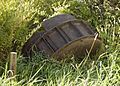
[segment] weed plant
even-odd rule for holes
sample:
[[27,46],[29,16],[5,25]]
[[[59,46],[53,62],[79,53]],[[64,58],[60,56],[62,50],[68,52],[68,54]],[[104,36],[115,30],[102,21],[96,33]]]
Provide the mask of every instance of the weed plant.
[[[0,67],[0,69],[4,69],[4,72],[0,78],[0,85],[3,86],[120,86],[120,17],[120,2],[119,0],[115,0],[113,4],[112,0],[108,1],[109,0],[85,0],[81,1],[77,0],[60,0],[58,1],[54,0],[50,0],[49,2],[46,0],[36,0],[36,2],[34,2],[34,0],[31,1],[31,4],[28,0],[29,4],[27,3],[22,3],[25,1],[21,0],[21,4],[23,8],[20,7],[20,9],[16,8],[17,5],[19,7],[18,3],[15,2],[18,0],[6,0],[9,2],[5,2],[5,0],[2,0],[0,7],[0,28],[0,38],[0,49],[5,48],[5,51],[11,47],[11,38],[15,37],[15,40],[17,40],[17,37],[21,36],[20,39],[23,34],[19,35],[11,35],[7,33],[6,34],[6,30],[11,32],[12,29],[12,34],[14,31],[19,31],[17,27],[22,28],[26,31],[26,26],[28,22],[27,23],[25,22],[30,20],[32,19],[28,17],[27,16],[28,20],[24,19],[27,14],[29,15],[29,12],[28,8],[32,9],[32,7],[36,7],[37,11],[35,15],[35,16],[32,17],[34,21],[38,21],[38,19],[40,19],[39,23],[44,19],[60,13],[68,13],[74,15],[79,19],[83,19],[90,23],[92,26],[96,27],[97,30],[105,45],[105,52],[98,56],[96,62],[95,60],[91,60],[89,61],[85,56],[83,61],[82,62],[74,61],[74,58],[71,63],[59,62],[52,59],[46,59],[48,58],[40,53],[36,53],[34,56],[27,60],[24,58],[20,56],[18,57],[17,66],[17,72],[16,76],[10,77],[8,77],[8,66],[6,63],[6,67]],[[23,21],[25,23],[20,23],[20,27],[19,24],[15,24],[20,22]],[[15,5],[15,8],[10,8]],[[8,47],[3,45],[4,44],[8,45]],[[33,10],[30,13],[34,13]],[[2,16],[4,16],[4,19],[2,18],[1,17]],[[7,36],[10,36],[10,40],[9,42],[9,37]],[[12,79],[16,77],[16,80]],[[3,8],[1,7],[5,5]],[[11,29],[9,29],[10,26]],[[32,2],[33,1],[34,5]],[[22,9],[25,8],[27,9]],[[13,15],[14,12],[14,17]],[[20,21],[19,20],[20,17]]]

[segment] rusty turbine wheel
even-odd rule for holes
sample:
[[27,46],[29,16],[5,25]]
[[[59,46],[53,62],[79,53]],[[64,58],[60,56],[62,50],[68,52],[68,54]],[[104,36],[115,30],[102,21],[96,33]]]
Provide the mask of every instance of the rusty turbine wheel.
[[[63,15],[58,15],[47,20],[43,22],[43,25],[46,31],[40,37],[35,40],[34,40],[34,44],[32,44],[26,52],[27,52],[28,56],[33,52],[31,51],[41,51],[45,53],[47,55],[51,57],[53,57],[58,60],[62,60],[63,59],[67,56],[71,54],[76,55],[78,56],[87,54],[90,51],[90,49],[92,54],[96,54],[97,50],[102,46],[102,42],[100,38],[101,37],[97,37],[95,41],[96,32],[94,28],[93,28],[84,21],[83,20],[79,20],[75,19],[76,18],[72,16],[67,14],[61,14]],[[92,49],[91,51],[91,47],[92,45]],[[32,37],[34,38],[34,36]],[[93,44],[94,42],[94,46]]]

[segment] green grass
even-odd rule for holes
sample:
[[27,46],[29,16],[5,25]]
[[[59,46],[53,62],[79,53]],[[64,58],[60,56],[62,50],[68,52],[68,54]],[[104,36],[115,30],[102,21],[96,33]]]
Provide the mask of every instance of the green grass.
[[[36,55],[30,60],[26,61],[25,59],[21,58],[18,59],[17,70],[17,75],[13,77],[9,78],[8,77],[7,65],[6,64],[6,69],[4,73],[0,78],[0,82],[1,86],[119,86],[120,84],[120,58],[119,51],[115,50],[116,51],[110,52],[112,53],[106,52],[99,56],[99,59],[96,61],[92,61],[88,62],[88,60],[84,65],[80,63],[74,61],[69,63],[61,62],[61,63],[54,60],[49,60],[42,55],[40,53]],[[16,81],[11,79],[15,77],[16,77]]]
[[[72,0],[75,3],[71,3],[70,7],[64,9],[64,11],[66,11],[69,13],[74,14],[77,18],[82,19],[84,19],[94,26],[95,26],[103,41],[105,45],[105,50],[101,55],[97,55],[98,60],[90,60],[89,57],[84,57],[84,59],[82,62],[74,61],[74,59],[69,63],[56,61],[53,59],[49,59],[45,56],[40,53],[38,53],[30,59],[26,60],[26,59],[20,56],[18,57],[17,64],[17,73],[15,76],[11,77],[8,76],[10,71],[9,69],[8,71],[8,66],[7,62],[5,67],[0,66],[0,74],[2,73],[0,77],[0,86],[120,86],[120,22],[118,22],[118,20],[120,9],[119,10],[115,10],[115,14],[113,13],[109,13],[112,11],[108,0],[103,0],[108,3],[104,3],[105,9],[104,15],[99,19],[99,12],[97,12],[101,10],[97,7],[97,8],[93,10],[92,14],[90,14],[88,9],[89,3],[87,4],[79,3]],[[10,22],[7,21],[5,25],[6,26],[5,30],[8,29],[8,30],[13,29],[13,24],[15,27],[19,25],[17,23],[16,25],[17,17],[19,20],[20,15],[23,16],[21,15],[28,16],[25,14],[34,13],[35,10],[41,17],[48,17],[52,15],[53,13],[55,16],[56,10],[54,13],[52,9],[58,8],[63,6],[67,4],[67,1],[68,0],[64,0],[64,4],[65,2],[66,4],[61,5],[60,2],[61,0],[59,2],[51,0],[50,3],[45,0],[36,0],[31,7],[32,2],[29,2],[24,4],[22,3],[23,7],[26,9],[22,10],[20,6],[16,5],[19,4],[14,1],[16,0],[9,0],[6,3],[5,0],[3,0],[2,4],[8,6],[6,5],[10,4],[8,8],[9,9],[1,8],[1,13],[3,9],[4,14],[12,16],[13,18],[1,14],[1,21],[2,25],[6,19],[10,19]],[[1,37],[5,39],[1,41],[0,42],[5,41],[6,41],[6,46],[7,44],[10,48],[9,44],[9,41],[7,40],[3,37],[2,36],[4,36],[8,39],[9,38],[1,33]],[[20,14],[15,16],[14,17],[11,13],[15,14],[14,13],[14,10],[11,11],[10,6],[12,9],[12,7],[16,10],[15,13]],[[30,16],[33,17],[38,20],[40,18],[38,14],[37,17],[31,14]],[[21,23],[19,27],[22,27],[22,29],[24,24]],[[21,10],[15,8],[17,7],[15,6],[20,7]],[[5,16],[5,19],[3,19],[2,21],[2,16]],[[36,10],[32,9],[35,5]],[[81,11],[77,10],[80,9],[77,7],[80,7]],[[40,22],[43,21],[43,19],[41,19]],[[3,74],[1,70],[4,70]],[[33,19],[35,23],[36,20]],[[6,48],[2,46],[1,44],[2,48]],[[14,3],[12,4],[10,1]],[[90,4],[91,2],[93,6],[93,4],[91,1]],[[18,31],[18,28],[17,30],[14,31]],[[10,9],[10,13],[7,12],[9,12]]]

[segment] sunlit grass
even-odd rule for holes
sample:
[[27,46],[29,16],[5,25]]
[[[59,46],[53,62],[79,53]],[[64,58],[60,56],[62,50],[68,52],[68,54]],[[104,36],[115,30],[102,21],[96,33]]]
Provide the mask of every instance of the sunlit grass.
[[[55,60],[51,59],[46,59],[48,58],[40,53],[36,53],[32,58],[26,60],[24,57],[19,56],[17,62],[17,73],[15,76],[11,77],[9,77],[9,74],[10,70],[8,70],[8,65],[7,63],[5,68],[1,67],[0,66],[0,70],[4,70],[4,71],[0,77],[0,85],[3,86],[120,86],[120,27],[119,22],[115,22],[114,18],[116,16],[112,14],[109,15],[107,15],[108,18],[105,19],[107,20],[103,20],[104,27],[102,27],[102,25],[95,26],[105,46],[105,50],[102,54],[98,55],[97,56],[98,59],[96,60],[90,60],[89,62],[89,55],[88,57],[84,57],[84,59],[82,62],[74,61],[74,59],[69,63],[63,62],[59,62]],[[10,12],[9,16],[8,16],[4,18],[7,19],[11,19],[8,21],[6,21],[5,20],[7,29],[9,29],[9,25],[11,29],[13,29],[11,25],[15,25],[13,26],[17,27],[20,21],[24,21],[24,17],[22,16],[22,18],[23,19],[18,22],[16,22],[18,18],[22,19],[18,16],[20,15],[24,15],[25,16],[29,15],[29,11],[34,13],[34,11],[31,7],[38,3],[34,3],[36,4],[32,5],[33,2],[30,2],[22,4],[22,1],[21,4],[27,6],[25,7],[26,11],[22,10],[22,7],[18,6],[21,10],[14,8],[16,10],[16,16],[13,16],[11,11]],[[10,10],[13,8],[9,9],[12,6],[16,5],[14,3],[16,2],[10,2],[14,4],[15,5],[10,5],[7,2],[3,5],[6,5],[6,10]],[[110,17],[113,17],[113,20],[110,19],[108,20],[109,16]],[[75,15],[81,14],[76,11],[74,12],[79,13]],[[1,42],[4,41],[6,41],[7,40],[2,40]],[[5,10],[5,8],[0,11]],[[8,17],[11,16],[13,17],[10,18]],[[9,43],[8,39],[6,43],[6,45],[8,41]],[[1,2],[0,2],[1,5],[3,3]],[[8,46],[10,47],[9,44],[8,42]],[[0,12],[0,18],[1,16],[1,14]],[[50,14],[46,14],[44,15],[48,15]],[[2,21],[2,17],[1,19],[0,21]],[[12,1],[11,0],[7,0],[10,1]],[[44,3],[44,2],[45,1],[41,2]],[[0,6],[1,8],[2,6],[2,5]],[[30,6],[31,9],[29,9]],[[83,12],[85,11],[83,10],[82,10]],[[6,16],[4,15],[2,15],[2,16]],[[2,0],[4,1],[6,0]],[[33,1],[35,0],[31,0]]]
[[[18,59],[17,71],[17,75],[13,77],[9,77],[8,79],[7,72],[8,72],[6,68],[5,72],[0,79],[0,84],[3,85],[9,86],[11,84],[15,86],[19,86],[17,85],[23,86],[27,86],[25,85],[32,86],[70,86],[108,86],[119,86],[120,84],[120,57],[119,53],[117,50],[111,53],[107,53],[107,52],[100,56],[100,59],[96,61],[91,61],[91,63],[86,62],[86,64],[82,65],[80,63],[76,62],[66,63],[62,63],[52,60],[45,59],[45,57],[40,54],[37,55],[32,58],[31,61],[27,61],[23,59]],[[16,80],[12,79],[15,78],[16,78]]]

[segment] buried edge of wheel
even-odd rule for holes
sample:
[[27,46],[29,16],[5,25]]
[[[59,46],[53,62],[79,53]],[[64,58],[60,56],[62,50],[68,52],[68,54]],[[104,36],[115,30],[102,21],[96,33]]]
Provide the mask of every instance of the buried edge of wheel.
[[[89,52],[91,56],[92,54],[93,56],[97,54],[100,54],[101,53],[101,49],[103,49],[103,43],[100,38],[98,38],[96,39],[94,45],[93,43],[95,38],[94,36],[89,36],[87,37],[83,37],[75,40],[67,44],[63,47],[56,51],[51,57],[55,59],[61,61],[59,60],[70,59],[70,56],[73,55],[75,56],[75,58],[83,59],[83,56],[88,55]],[[91,48],[91,52],[90,50]],[[92,46],[93,45],[93,48]]]

